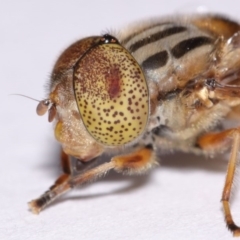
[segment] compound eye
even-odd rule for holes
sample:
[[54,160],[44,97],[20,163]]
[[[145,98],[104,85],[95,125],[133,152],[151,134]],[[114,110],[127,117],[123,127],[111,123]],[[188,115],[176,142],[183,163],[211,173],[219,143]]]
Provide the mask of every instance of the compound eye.
[[147,124],[149,113],[149,94],[146,80],[140,67],[136,61],[129,52],[118,43],[109,42],[104,44],[98,44],[90,49],[76,64],[73,78],[75,97],[84,124],[87,130],[94,139],[100,143],[107,146],[120,146],[131,142],[142,134]]

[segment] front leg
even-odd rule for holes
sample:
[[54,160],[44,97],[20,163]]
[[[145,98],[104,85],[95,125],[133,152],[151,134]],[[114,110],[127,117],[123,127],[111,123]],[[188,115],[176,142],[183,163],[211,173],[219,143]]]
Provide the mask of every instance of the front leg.
[[232,231],[234,236],[240,236],[240,227],[236,225],[233,220],[229,204],[230,197],[236,168],[238,160],[238,155],[240,140],[240,128],[232,129],[226,130],[222,132],[216,133],[209,133],[201,137],[198,141],[198,145],[204,150],[210,151],[223,150],[231,146],[231,152],[227,170],[225,182],[221,200],[223,204],[223,207],[225,218],[226,223],[229,230]]
[[[100,177],[105,175],[109,170],[113,169],[118,172],[125,172],[129,174],[138,174],[143,173],[157,164],[154,153],[151,146],[146,146],[139,148],[131,153],[124,155],[119,155],[112,158],[110,162],[104,163],[81,174],[74,176],[66,173],[59,177],[53,186],[46,192],[38,198],[30,202],[29,205],[30,210],[34,213],[37,214],[48,205],[56,199],[73,188],[77,187],[83,184],[94,180]],[[70,169],[68,166],[66,169]]]

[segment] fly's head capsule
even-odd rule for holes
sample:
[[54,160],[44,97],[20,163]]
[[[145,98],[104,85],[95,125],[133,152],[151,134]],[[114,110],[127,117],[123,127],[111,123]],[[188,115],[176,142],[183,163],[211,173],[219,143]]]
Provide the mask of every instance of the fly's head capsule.
[[102,145],[111,147],[124,145],[133,141],[142,134],[147,124],[149,113],[149,96],[147,83],[143,73],[139,65],[133,57],[115,38],[110,35],[103,35],[98,42],[87,50],[81,57],[74,66],[73,79],[73,87],[77,105],[83,122],[87,130],[94,139]]
[[50,84],[50,92],[47,100],[42,101],[39,105],[37,111],[39,115],[43,115],[48,109],[49,115],[49,121],[54,121],[55,127],[55,137],[61,144],[65,153],[85,161],[90,160],[100,155],[108,148],[123,146],[135,142],[143,133],[148,122],[149,110],[149,95],[147,83],[141,68],[137,62],[133,57],[125,48],[121,46],[117,39],[108,34],[100,37],[93,37],[85,38],[73,44],[62,53],[55,65],[52,74]]

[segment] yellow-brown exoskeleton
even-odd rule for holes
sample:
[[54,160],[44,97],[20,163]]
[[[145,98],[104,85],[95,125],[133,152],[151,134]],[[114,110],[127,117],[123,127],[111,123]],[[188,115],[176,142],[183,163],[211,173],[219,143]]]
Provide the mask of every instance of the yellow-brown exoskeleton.
[[[155,166],[158,160],[155,152],[159,149],[173,149],[200,154],[213,154],[229,150],[230,154],[226,180],[222,196],[222,200],[226,223],[235,236],[240,236],[240,228],[234,223],[229,206],[229,201],[238,155],[240,140],[240,127],[228,129],[224,129],[223,122],[234,116],[240,119],[240,24],[220,16],[210,15],[201,15],[149,20],[138,23],[113,36],[109,34],[85,38],[78,41],[65,50],[56,62],[51,76],[49,94],[47,98],[39,103],[36,111],[40,116],[49,111],[49,122],[53,121],[55,125],[55,136],[62,146],[62,164],[64,173],[60,176],[49,190],[37,199],[30,202],[29,206],[33,213],[38,213],[51,202],[69,190],[103,175],[112,169],[131,174],[143,173]],[[71,156],[82,162],[94,161],[104,153],[111,153],[111,158],[87,171],[74,172],[70,160]]]

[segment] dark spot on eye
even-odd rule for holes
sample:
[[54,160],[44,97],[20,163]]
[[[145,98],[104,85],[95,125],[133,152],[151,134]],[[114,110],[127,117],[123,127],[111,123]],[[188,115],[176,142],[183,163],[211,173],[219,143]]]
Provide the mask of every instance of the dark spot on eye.
[[121,90],[121,79],[120,72],[118,68],[114,67],[115,68],[110,68],[109,72],[108,72],[105,74],[105,78],[107,82],[107,91],[109,95],[110,99],[117,98]]
[[[112,126],[108,128],[106,128],[106,129],[111,132],[112,130],[113,132],[113,127]],[[110,135],[110,137],[111,137],[111,136]]]
[[128,104],[131,105],[132,103],[132,99],[130,98],[128,98]]
[[113,115],[112,116],[112,117],[116,117],[118,114],[118,112],[116,110]]

